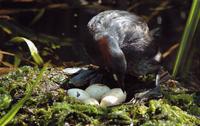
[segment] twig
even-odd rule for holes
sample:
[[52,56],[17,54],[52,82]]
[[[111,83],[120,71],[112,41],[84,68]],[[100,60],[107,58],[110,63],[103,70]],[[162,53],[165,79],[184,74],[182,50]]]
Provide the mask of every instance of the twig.
[[173,51],[179,47],[179,43],[177,43],[175,44],[168,49],[168,50],[163,53],[162,58],[164,59],[170,55]]

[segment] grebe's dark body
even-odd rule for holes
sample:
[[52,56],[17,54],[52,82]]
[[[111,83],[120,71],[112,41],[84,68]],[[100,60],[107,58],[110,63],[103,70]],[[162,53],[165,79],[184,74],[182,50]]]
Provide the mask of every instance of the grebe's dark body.
[[159,59],[156,58],[158,54],[158,50],[156,44],[153,39],[151,32],[150,32],[146,22],[138,16],[129,12],[125,11],[115,10],[109,10],[100,13],[92,18],[88,23],[88,27],[89,31],[94,40],[89,42],[91,48],[87,49],[91,57],[95,62],[99,66],[107,69],[111,72],[116,76],[118,82],[123,89],[124,87],[124,79],[125,73],[127,73],[138,76],[139,75],[144,75],[148,73],[153,73],[157,71],[160,67],[159,63]]

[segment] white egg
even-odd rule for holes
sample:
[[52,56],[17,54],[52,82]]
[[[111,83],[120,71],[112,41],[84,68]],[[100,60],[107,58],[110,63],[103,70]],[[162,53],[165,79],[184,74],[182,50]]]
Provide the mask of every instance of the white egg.
[[83,99],[83,103],[93,105],[97,105],[98,107],[99,103],[96,99],[92,98],[89,98],[84,100]]
[[115,89],[112,89],[103,96],[101,101],[100,106],[106,106],[104,107],[117,105],[123,103],[126,99],[126,92],[123,92],[122,89],[118,88],[113,88]]
[[93,98],[94,98],[99,101],[105,93],[109,92],[110,90],[111,89],[107,86],[103,84],[94,84],[92,85],[91,85],[85,89],[86,92]]
[[69,89],[67,92],[69,96],[74,97],[79,100],[82,101],[86,99],[90,98],[89,94],[85,91],[81,89],[75,88],[71,88],[73,89]]

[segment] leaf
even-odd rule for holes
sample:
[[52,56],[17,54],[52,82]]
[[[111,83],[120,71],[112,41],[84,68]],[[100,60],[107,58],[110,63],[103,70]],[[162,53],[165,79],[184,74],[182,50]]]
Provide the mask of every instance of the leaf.
[[14,60],[14,67],[18,67],[20,64],[21,60],[18,55],[15,55]]
[[185,75],[186,71],[184,72],[183,70],[185,66],[185,61],[189,59],[188,58],[187,56],[190,51],[192,51],[188,49],[191,47],[192,40],[196,30],[198,23],[200,20],[200,1],[198,0],[193,0],[192,6],[190,11],[189,16],[187,20],[186,26],[183,34],[179,49],[177,55],[177,56],[173,70],[173,76],[176,77],[179,73],[183,75],[184,73]]
[[6,32],[8,34],[12,34],[12,31],[9,29],[5,27],[1,26],[0,26],[4,32]]
[[31,22],[30,25],[32,25],[38,21],[44,14],[45,13],[45,9],[43,9],[45,8],[41,9]]
[[10,63],[5,61],[1,61],[1,63],[5,66],[9,67],[13,67],[14,66]]
[[11,40],[11,41],[16,42],[26,42],[28,46],[32,56],[35,62],[40,65],[43,64],[43,60],[40,56],[36,47],[32,41],[23,37],[16,37],[12,39]]
[[0,50],[0,54],[8,55],[12,56],[15,56],[15,54],[8,52]]

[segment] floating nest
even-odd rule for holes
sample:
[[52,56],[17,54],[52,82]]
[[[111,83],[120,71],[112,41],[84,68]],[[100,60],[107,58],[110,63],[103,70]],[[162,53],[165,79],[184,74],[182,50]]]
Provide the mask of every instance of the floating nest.
[[[169,125],[167,126],[176,125],[200,125],[200,96],[198,92],[193,92],[180,86],[178,82],[171,80],[161,84],[161,89],[162,97],[156,98],[150,98],[143,101],[137,99],[132,102],[127,101],[119,105],[114,106],[110,107],[106,107],[96,106],[85,104],[67,95],[67,89],[71,86],[67,86],[71,76],[67,75],[61,68],[49,68],[45,73],[41,82],[34,90],[31,97],[27,100],[23,106],[14,118],[9,124],[13,126],[16,125],[25,126],[29,125],[34,126],[41,126],[45,125],[49,126],[54,125],[124,125],[145,125],[143,126],[152,125]],[[0,117],[3,117],[11,108],[20,99],[24,96],[27,85],[31,85],[36,78],[39,73],[39,68],[35,67],[24,66],[14,71],[0,77]]]

